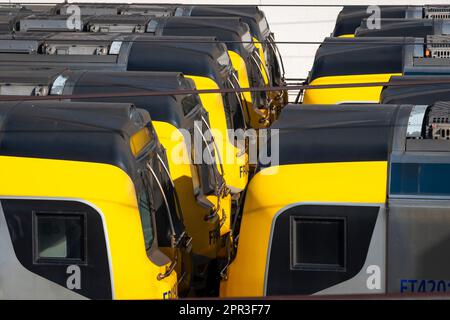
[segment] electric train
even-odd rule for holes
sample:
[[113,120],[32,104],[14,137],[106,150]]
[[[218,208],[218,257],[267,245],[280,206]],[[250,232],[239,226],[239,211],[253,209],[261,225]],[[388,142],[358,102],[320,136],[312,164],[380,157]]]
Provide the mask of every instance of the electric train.
[[[211,126],[206,112],[197,94],[146,96],[147,92],[196,89],[191,80],[184,78],[182,74],[166,72],[95,71],[28,68],[20,71],[15,68],[1,68],[0,85],[2,95],[37,95],[42,96],[53,95],[94,95],[88,98],[78,99],[76,101],[103,102],[129,102],[149,112],[153,121],[153,125],[160,140],[166,151],[168,163],[161,163],[152,171],[157,175],[163,175],[159,179],[166,211],[175,221],[178,210],[186,227],[186,234],[176,234],[170,237],[163,230],[158,233],[161,237],[158,243],[169,251],[168,256],[178,256],[178,274],[183,274],[183,280],[179,284],[179,295],[187,294],[191,288],[197,289],[206,286],[206,278],[211,273],[217,274],[216,270],[209,270],[208,266],[211,260],[217,259],[220,251],[228,252],[233,247],[223,248],[224,245],[231,246],[230,233],[232,215],[231,208],[231,196],[227,190],[222,169],[217,168],[215,141],[208,136]],[[208,159],[197,159],[199,149]],[[113,96],[121,93],[127,96]],[[198,135],[200,143],[196,140]]]
[[391,78],[395,76],[428,75],[450,75],[450,70],[447,60],[448,48],[446,44],[450,37],[445,35],[430,35],[425,38],[403,37],[372,37],[350,38],[326,38],[317,51],[313,66],[308,77],[308,85],[347,85],[356,87],[325,88],[309,89],[304,90],[303,102],[307,104],[333,104],[366,102],[367,103],[379,103],[383,85],[388,84]]
[[[387,19],[450,19],[450,6],[446,5],[430,5],[418,6],[414,5],[404,6],[398,6],[394,5],[390,6],[380,6],[345,6],[338,15],[332,36],[337,37],[353,37],[356,30],[364,19],[369,19],[372,15],[374,18]],[[376,10],[379,10],[379,14],[374,15]]]
[[271,148],[273,138],[279,141],[279,159],[275,162],[260,165],[248,188],[242,219],[237,256],[221,286],[221,297],[239,297],[303,295],[335,295],[389,293],[447,293],[450,270],[446,253],[450,246],[448,231],[450,227],[449,200],[450,189],[447,182],[450,178],[449,127],[450,104],[446,101],[428,105],[373,105],[363,104],[341,105],[288,105],[272,127],[273,133],[267,147]]
[[[8,20],[3,23],[2,29],[12,26],[9,31],[26,32],[53,31],[119,32],[136,33],[143,33],[157,37],[155,41],[161,40],[160,36],[177,36],[179,42],[186,42],[193,41],[191,45],[194,49],[197,45],[201,45],[201,41],[216,41],[209,39],[198,40],[182,37],[199,36],[212,36],[225,43],[227,47],[231,63],[236,72],[232,75],[237,78],[240,87],[246,88],[251,87],[262,87],[268,84],[268,70],[262,62],[253,44],[248,26],[236,17],[223,18],[219,17],[188,18],[184,17],[155,17],[144,15],[81,16],[79,25],[71,27],[67,22],[69,16],[57,16],[37,14],[24,17],[12,18],[14,22]],[[284,102],[282,93],[273,93],[267,96],[266,92],[245,91],[238,94],[243,97],[244,107],[249,110],[246,119],[247,125],[257,128],[267,126],[279,112]]]
[[[178,42],[179,38],[164,37],[165,41],[161,39],[139,35],[97,34],[67,33],[18,33],[13,36],[9,35],[0,36],[0,61],[0,65],[7,66],[38,66],[43,65],[59,67],[63,66],[78,69],[101,69],[139,71],[166,71],[183,72],[185,77],[193,80],[197,89],[226,89],[239,88],[239,84],[232,75],[233,70],[225,46],[210,39],[193,39],[204,43]],[[228,94],[212,93],[200,94],[202,104],[208,112],[215,140],[218,144],[228,187],[237,202],[242,202],[240,195],[246,186],[249,171],[248,164],[248,156],[244,146],[236,146],[227,130],[245,129],[243,105],[240,95],[234,92]],[[42,41],[34,41],[38,36]],[[181,60],[179,56],[183,57],[187,60]],[[93,40],[97,41],[94,45]]]
[[[164,299],[177,297],[177,276],[172,267],[174,263],[161,250],[157,233],[171,218],[163,218],[156,213],[156,181],[150,169],[159,162],[157,155],[160,147],[148,113],[129,104],[62,102],[13,102],[0,102],[1,128],[0,168],[2,180],[0,187],[0,261],[0,299]],[[177,228],[175,220],[171,227]]]
[[[286,105],[285,91],[263,93],[238,92],[242,88],[285,84],[281,60],[263,12],[254,6],[220,6],[97,4],[81,4],[81,24],[69,33],[66,21],[71,4],[62,4],[43,10],[17,6],[9,16],[0,15],[0,95],[26,100],[36,96],[60,96],[64,102],[0,102],[0,123],[3,132],[0,153],[6,183],[0,189],[0,246],[5,253],[0,278],[19,276],[19,282],[8,279],[0,290],[0,298],[43,298],[143,299],[174,298],[188,295],[192,288],[196,296],[244,297],[316,295],[447,293],[450,287],[450,264],[447,260],[450,198],[450,104],[450,23],[450,6],[381,6],[381,29],[370,29],[368,6],[343,7],[332,36],[319,47],[307,80],[307,85],[344,85],[340,88],[309,88],[303,91],[302,104]],[[238,146],[229,131],[250,128],[269,128],[270,139],[258,147],[274,156],[268,163],[261,160],[255,168],[249,165],[248,145]],[[208,164],[198,164],[188,140],[194,139],[199,132],[202,149],[210,150]],[[229,93],[176,94],[175,90],[239,89]],[[174,163],[176,153],[188,162]],[[18,171],[19,165],[33,170]],[[224,161],[231,154],[234,162]]]
[[[270,70],[269,75],[272,86],[281,86],[285,85],[284,78],[284,68],[282,58],[279,50],[275,41],[275,36],[271,31],[264,12],[256,6],[246,5],[203,5],[199,6],[195,5],[169,4],[122,4],[104,3],[100,4],[86,3],[75,3],[80,9],[81,16],[92,15],[145,15],[157,17],[231,17],[238,17],[249,26],[254,45],[258,48],[259,54],[265,65]],[[60,4],[49,10],[49,14],[70,15],[70,4]]]

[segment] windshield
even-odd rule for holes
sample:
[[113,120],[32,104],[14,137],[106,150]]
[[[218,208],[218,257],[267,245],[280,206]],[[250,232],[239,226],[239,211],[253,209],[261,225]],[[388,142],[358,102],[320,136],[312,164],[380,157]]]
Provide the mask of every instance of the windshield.
[[200,103],[201,103],[198,95],[196,94],[188,94],[183,98],[181,103],[182,103],[183,112],[185,116],[187,115],[191,112],[197,107],[198,107]]
[[285,73],[283,60],[281,54],[277,45],[275,41],[273,33],[269,35],[268,42],[269,46],[270,56],[269,62],[272,67],[273,71],[273,78],[278,80],[279,81],[284,81]]
[[259,19],[258,25],[259,31],[260,29],[261,34],[267,38],[270,34],[269,26],[267,21],[265,17],[262,17],[260,21]]
[[255,47],[253,43],[252,37],[249,31],[247,31],[242,35],[241,40],[246,51],[250,53],[255,49]]
[[142,226],[145,245],[147,252],[152,246],[154,238],[154,232],[153,219],[155,210],[152,206],[152,203],[149,197],[150,190],[148,185],[147,187],[148,181],[146,177],[142,176],[142,182],[144,186],[143,190],[138,194],[138,208],[141,220]]
[[225,45],[222,46],[223,52],[217,59],[217,61],[221,66],[222,67],[227,67],[231,66],[231,62],[227,49]]
[[[251,63],[250,73],[251,77],[251,87],[261,88],[265,86],[264,80],[263,71],[260,64],[260,61],[256,54],[256,50],[254,50],[250,57]],[[267,95],[265,91],[261,91],[257,92],[251,92],[253,101],[254,100],[259,108],[267,106]]]
[[[202,166],[206,165],[205,166],[206,172],[202,178],[203,185],[202,187],[205,194],[216,194],[219,189],[220,185],[220,181],[219,174],[216,169],[216,162],[215,158],[216,154],[216,143],[212,134],[207,134],[208,138],[205,135],[206,132],[210,132],[209,119],[202,115],[202,120],[194,124],[197,131],[200,135],[202,140],[201,153],[203,157],[207,157],[204,159],[200,159],[201,163],[198,167],[199,171],[202,172]],[[199,163],[199,159],[194,159],[195,163]],[[196,149],[193,154],[197,154]],[[204,180],[205,177],[208,180]],[[205,150],[206,152],[202,152]]]
[[[242,92],[235,92],[230,95],[234,96],[230,100],[232,103],[231,116],[233,123],[233,129],[245,129],[246,125],[245,126],[244,107],[244,101]],[[239,81],[235,70],[230,73],[230,77],[228,79],[229,84],[232,89],[240,89]]]
[[137,189],[138,197],[138,204],[143,226],[146,248],[149,249],[155,241],[154,237],[157,237],[157,246],[162,247],[173,247],[177,240],[184,234],[184,226],[181,217],[177,215],[177,209],[172,187],[171,182],[164,178],[164,168],[158,159],[159,157],[157,146],[155,144],[154,148],[138,158],[139,173],[141,185],[139,187],[143,192]]

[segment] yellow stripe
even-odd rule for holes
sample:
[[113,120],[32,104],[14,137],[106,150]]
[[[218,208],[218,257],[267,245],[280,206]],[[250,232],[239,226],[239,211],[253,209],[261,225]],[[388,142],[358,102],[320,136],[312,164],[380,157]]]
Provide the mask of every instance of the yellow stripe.
[[[352,102],[360,102],[377,103],[380,101],[380,97],[383,87],[381,86],[374,86],[370,87],[348,88],[316,89],[309,89],[305,90],[303,104],[338,104]],[[310,85],[343,84],[360,83],[388,82],[392,76],[402,75],[399,73],[391,73],[389,74],[373,74],[355,75],[331,76],[321,77],[313,80]]]

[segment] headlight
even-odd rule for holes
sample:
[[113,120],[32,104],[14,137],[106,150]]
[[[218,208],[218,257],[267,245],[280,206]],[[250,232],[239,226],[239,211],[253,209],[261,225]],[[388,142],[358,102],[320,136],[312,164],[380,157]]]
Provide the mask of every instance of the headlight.
[[263,35],[267,38],[270,33],[269,27],[266,19],[264,18],[263,18],[258,22],[258,26],[261,33]]
[[192,6],[183,6],[185,7],[180,7],[176,8],[174,15],[175,16],[191,16],[191,13],[194,7]]
[[229,66],[230,64],[230,58],[227,51],[225,51],[222,55],[217,58],[217,62],[222,66]]
[[242,37],[241,36],[241,41],[242,41],[245,48],[248,52],[253,52],[254,48],[254,47],[251,35],[249,31],[246,31]]
[[269,49],[268,51],[267,46],[268,45],[264,46],[263,52],[266,64],[266,65],[268,68],[270,64]]
[[59,75],[54,81],[51,88],[50,93],[53,95],[62,95],[64,90],[65,85],[68,78],[62,75]]
[[158,27],[158,21],[154,20],[150,20],[150,21],[147,26],[146,32],[149,33],[156,33],[156,31]]

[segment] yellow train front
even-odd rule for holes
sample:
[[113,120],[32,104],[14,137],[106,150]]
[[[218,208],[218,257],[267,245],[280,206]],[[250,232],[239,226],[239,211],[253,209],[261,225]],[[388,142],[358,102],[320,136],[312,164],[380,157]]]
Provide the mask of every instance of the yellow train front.
[[150,174],[147,167],[155,160],[159,143],[152,127],[148,113],[129,104],[57,102],[0,102],[0,125],[2,130],[0,156],[0,175],[2,179],[0,186],[0,263],[1,299],[164,299],[177,297],[177,274],[172,270],[173,262],[160,249],[156,232],[161,224],[168,224],[157,216]]
[[450,104],[445,102],[432,105],[343,105],[287,106],[272,127],[271,139],[267,142],[270,150],[279,150],[279,159],[268,165],[260,165],[248,188],[242,219],[237,256],[228,273],[228,280],[222,282],[221,297],[236,297],[284,295],[446,292],[450,277],[450,270],[446,255],[450,247],[448,232],[450,227],[449,202],[450,157],[448,136]]
[[[405,76],[405,80],[414,76],[437,76],[450,75],[450,68],[448,64],[448,47],[446,43],[450,40],[450,35],[441,35],[431,34],[424,37],[371,37],[349,38],[326,38],[316,53],[314,63],[308,77],[308,84],[312,86],[303,91],[303,104],[334,104],[357,103],[379,103],[382,98],[382,93],[386,86],[391,85],[391,80],[399,76]],[[426,29],[419,32],[427,33]]]
[[375,38],[326,38],[316,53],[313,66],[308,77],[308,85],[331,86],[336,85],[341,86],[336,88],[318,88],[312,89],[308,88],[304,91],[303,104],[323,104],[364,103],[378,103],[383,86],[363,86],[367,83],[384,83],[389,81],[392,76],[404,75],[404,62],[411,60],[423,49],[424,45],[415,44],[416,38],[392,37]]

